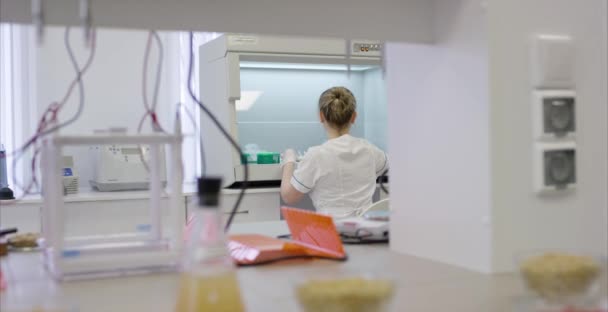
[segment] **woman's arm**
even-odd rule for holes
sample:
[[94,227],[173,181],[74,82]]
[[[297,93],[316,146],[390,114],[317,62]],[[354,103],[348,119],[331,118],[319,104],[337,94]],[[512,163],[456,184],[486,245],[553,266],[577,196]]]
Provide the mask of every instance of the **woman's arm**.
[[283,172],[282,170],[281,191],[281,197],[285,203],[290,204],[294,204],[298,202],[305,194],[294,188],[291,182],[292,177],[295,170],[295,166],[297,159],[297,155],[293,149],[288,149],[283,153],[282,158],[282,164]]
[[293,176],[293,172],[295,171],[295,162],[289,162],[284,164],[283,169],[281,184],[281,197],[285,203],[290,204],[294,204],[301,200],[304,194],[295,189],[291,184],[291,180]]

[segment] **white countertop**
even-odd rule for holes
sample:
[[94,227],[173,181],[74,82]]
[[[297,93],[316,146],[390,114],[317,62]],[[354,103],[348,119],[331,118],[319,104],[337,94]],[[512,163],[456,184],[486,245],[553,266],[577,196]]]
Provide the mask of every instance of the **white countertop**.
[[[349,260],[343,262],[315,259],[299,259],[283,261],[261,266],[243,267],[237,269],[243,299],[248,311],[298,311],[298,306],[293,291],[296,283],[310,277],[333,276],[348,274],[370,273],[377,276],[390,278],[396,282],[396,293],[392,311],[482,311],[486,312],[515,311],[530,311],[521,308],[523,289],[518,277],[513,274],[486,275],[410,256],[397,254],[390,251],[387,245],[346,245]],[[159,274],[57,283],[50,279],[42,267],[40,253],[12,253],[0,262],[9,286],[1,295],[2,312],[21,304],[27,306],[41,302],[60,303],[86,312],[107,311],[173,311],[178,283],[178,274]],[[273,235],[285,231],[285,224],[279,221],[250,224],[235,224],[233,233],[254,232]]]
[[[149,198],[149,191],[130,191],[108,192],[103,192],[93,191],[89,189],[82,189],[76,194],[71,194],[64,196],[64,202],[79,202],[98,201],[117,200],[140,199]],[[16,204],[42,204],[42,196],[39,194],[32,194],[16,201],[0,201],[1,206]],[[164,193],[161,197],[168,197]]]

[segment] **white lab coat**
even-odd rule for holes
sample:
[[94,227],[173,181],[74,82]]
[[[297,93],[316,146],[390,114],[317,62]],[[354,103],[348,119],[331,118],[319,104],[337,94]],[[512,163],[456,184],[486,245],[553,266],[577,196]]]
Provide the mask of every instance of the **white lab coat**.
[[359,211],[368,207],[372,204],[372,197],[376,189],[376,180],[388,167],[388,159],[386,153],[364,139],[354,137],[347,134],[328,141],[321,145],[310,148],[298,165],[291,180],[293,187],[303,193],[309,193],[317,212],[328,214],[335,218],[353,216]]

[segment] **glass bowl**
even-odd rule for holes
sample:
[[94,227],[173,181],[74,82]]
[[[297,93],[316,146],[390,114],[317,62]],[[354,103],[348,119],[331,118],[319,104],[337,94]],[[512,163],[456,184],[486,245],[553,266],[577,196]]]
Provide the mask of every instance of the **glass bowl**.
[[307,312],[380,312],[389,310],[395,290],[395,285],[392,280],[369,275],[357,274],[350,274],[337,276],[314,277],[298,282],[295,288],[295,294],[302,311]]
[[600,286],[600,277],[605,274],[606,264],[606,257],[587,253],[553,250],[539,250],[521,253],[515,257],[520,275],[528,290],[533,294],[550,304],[575,305],[583,302],[587,302],[598,294]]

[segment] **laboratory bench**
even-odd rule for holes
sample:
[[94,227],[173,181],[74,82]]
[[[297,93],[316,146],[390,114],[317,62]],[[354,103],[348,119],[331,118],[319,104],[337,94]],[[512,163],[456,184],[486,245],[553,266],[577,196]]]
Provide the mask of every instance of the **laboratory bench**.
[[[237,271],[242,297],[248,311],[298,311],[299,307],[294,292],[294,286],[308,278],[364,275],[391,279],[395,285],[395,294],[391,311],[510,312],[526,312],[539,311],[531,308],[535,301],[527,295],[518,276],[514,273],[494,274],[484,274],[412,256],[392,252],[387,244],[355,245],[345,245],[349,260],[339,261],[316,259],[291,259],[258,266],[239,267]],[[30,307],[37,304],[53,304],[79,311],[93,312],[100,311],[172,311],[175,305],[178,283],[178,273],[164,273],[86,280],[58,282],[51,279],[43,267],[41,254],[36,252],[28,253],[9,253],[0,262],[1,268],[7,282],[7,288],[0,293],[0,310],[9,312],[8,307]],[[233,224],[231,234],[255,233],[272,236],[277,236],[288,232],[285,222],[281,221],[260,222]],[[603,307],[596,310],[604,312],[608,310],[607,302],[603,302]],[[543,312],[563,312],[559,310],[543,310]],[[605,280],[602,287],[606,291]]]
[[[343,262],[317,259],[292,259],[259,266],[239,267],[237,271],[242,297],[248,311],[298,311],[298,304],[294,295],[294,285],[310,277],[347,276],[363,274],[389,278],[395,282],[396,290],[392,311],[525,311],[516,309],[524,290],[515,274],[486,275],[415,257],[392,252],[386,244],[368,245],[347,245],[348,260]],[[40,253],[12,253],[1,260],[2,270],[7,281],[7,289],[0,293],[3,312],[10,307],[28,306],[39,303],[53,303],[79,311],[173,311],[178,285],[178,274],[167,273],[89,280],[54,282],[44,270]],[[275,236],[288,231],[282,221],[235,224],[232,233],[257,233]]]

